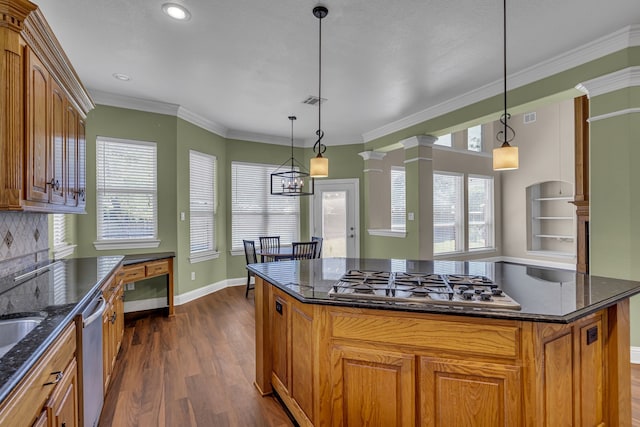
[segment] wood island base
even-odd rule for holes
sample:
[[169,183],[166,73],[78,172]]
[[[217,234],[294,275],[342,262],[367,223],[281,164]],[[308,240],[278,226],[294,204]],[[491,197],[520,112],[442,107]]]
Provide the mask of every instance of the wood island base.
[[631,426],[629,304],[627,299],[568,324],[496,319],[477,317],[305,304],[256,276],[255,300],[256,320],[256,388],[264,395],[275,390],[300,426],[487,426]]

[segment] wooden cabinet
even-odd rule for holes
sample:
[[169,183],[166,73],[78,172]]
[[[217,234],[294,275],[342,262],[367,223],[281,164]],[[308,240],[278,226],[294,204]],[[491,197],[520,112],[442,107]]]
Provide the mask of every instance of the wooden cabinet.
[[103,379],[104,393],[106,394],[121,345],[124,332],[124,285],[117,272],[105,284],[102,289],[103,297],[106,302],[106,307],[102,317],[103,333]]
[[0,62],[3,66],[3,88],[0,92],[0,148],[2,167],[0,171],[0,210],[17,210],[59,213],[78,213],[84,211],[85,183],[86,166],[79,163],[85,161],[84,118],[93,107],[93,103],[39,9],[31,2],[24,0],[0,1],[0,12],[4,17],[3,22],[10,24],[0,26]]
[[62,427],[64,422],[66,427],[78,426],[78,403],[76,349],[76,338],[75,324],[71,323],[54,342],[0,406],[0,426],[27,427],[34,425]]
[[75,357],[64,371],[70,374],[65,376],[62,381],[56,386],[55,391],[51,398],[47,404],[48,417],[50,421],[50,427],[76,427],[79,425],[78,418],[78,399],[77,366]]
[[265,395],[274,389],[300,425],[360,426],[364,425],[405,426],[465,426],[476,427],[521,426],[527,427],[572,425],[581,426],[630,425],[628,342],[629,329],[628,300],[567,324],[509,320],[305,304],[257,277],[256,284],[256,386]]

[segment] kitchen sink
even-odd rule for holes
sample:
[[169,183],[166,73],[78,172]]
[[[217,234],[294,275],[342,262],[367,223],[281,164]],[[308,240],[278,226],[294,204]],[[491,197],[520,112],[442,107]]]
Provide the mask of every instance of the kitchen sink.
[[42,321],[45,317],[35,316],[30,317],[25,317],[5,319],[0,320],[0,358],[12,348],[16,344],[21,340]]

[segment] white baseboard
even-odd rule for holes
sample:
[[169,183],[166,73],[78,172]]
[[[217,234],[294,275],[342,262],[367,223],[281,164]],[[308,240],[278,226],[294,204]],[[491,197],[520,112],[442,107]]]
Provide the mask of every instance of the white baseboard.
[[[205,296],[231,286],[242,286],[246,285],[246,278],[237,278],[233,279],[226,279],[219,282],[178,295],[174,296],[174,305],[181,305]],[[124,313],[157,309],[166,307],[167,305],[166,297],[160,297],[141,300],[129,301],[125,301],[124,306]]]
[[640,364],[640,347],[633,347],[632,345],[631,350],[631,357],[630,359],[632,364]]

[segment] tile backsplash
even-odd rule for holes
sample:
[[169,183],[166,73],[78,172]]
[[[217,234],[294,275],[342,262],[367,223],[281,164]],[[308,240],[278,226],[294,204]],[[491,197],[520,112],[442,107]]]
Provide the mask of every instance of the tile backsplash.
[[21,270],[30,265],[40,261],[48,256],[48,215],[37,213],[7,212],[0,212],[0,277]]

